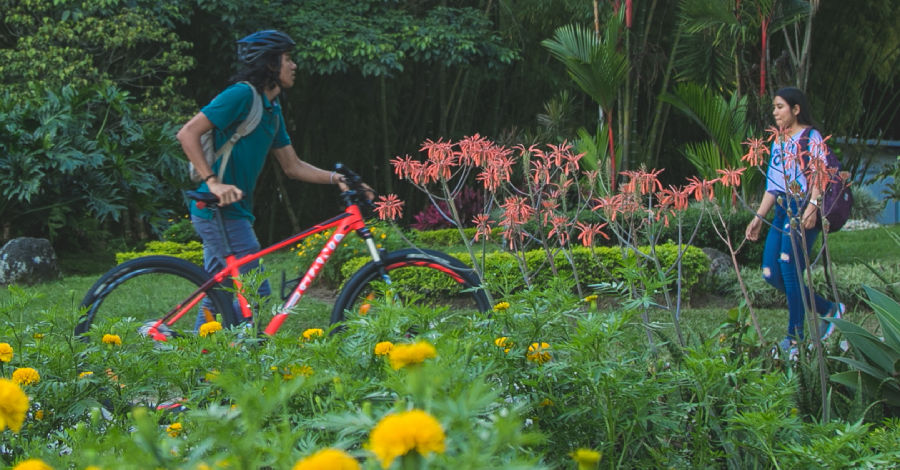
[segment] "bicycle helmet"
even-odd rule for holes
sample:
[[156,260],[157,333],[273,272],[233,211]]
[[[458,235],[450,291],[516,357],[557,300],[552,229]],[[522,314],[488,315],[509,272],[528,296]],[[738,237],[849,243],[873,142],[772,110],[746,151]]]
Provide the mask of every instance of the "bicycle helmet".
[[287,34],[276,30],[267,30],[254,33],[241,39],[237,42],[238,46],[238,59],[245,64],[251,64],[264,55],[268,53],[274,53],[278,54],[290,51],[294,49],[296,44]]

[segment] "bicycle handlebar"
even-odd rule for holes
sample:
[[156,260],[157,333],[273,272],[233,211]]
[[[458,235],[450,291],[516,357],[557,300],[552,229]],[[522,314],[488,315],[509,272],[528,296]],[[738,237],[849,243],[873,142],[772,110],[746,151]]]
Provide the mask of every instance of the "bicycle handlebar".
[[369,216],[374,212],[375,207],[367,194],[371,192],[373,197],[377,194],[372,190],[363,185],[362,179],[354,172],[342,164],[338,162],[335,166],[335,172],[343,176],[345,184],[348,186],[349,190],[340,194],[346,206],[355,205],[359,206],[365,218]]

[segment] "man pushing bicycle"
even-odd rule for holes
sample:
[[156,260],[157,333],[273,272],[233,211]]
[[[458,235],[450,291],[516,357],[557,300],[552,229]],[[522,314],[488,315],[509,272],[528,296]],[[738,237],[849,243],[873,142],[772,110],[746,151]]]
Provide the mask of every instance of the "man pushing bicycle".
[[[238,57],[244,68],[231,79],[232,84],[182,127],[177,136],[192,166],[195,181],[202,181],[198,190],[218,196],[231,249],[238,258],[259,251],[260,245],[253,229],[252,195],[270,149],[289,178],[320,184],[338,184],[343,192],[348,190],[341,175],[317,168],[299,159],[288,136],[278,96],[293,86],[297,67],[289,55],[296,45],[288,35],[280,31],[268,30],[252,34],[238,41]],[[225,267],[226,246],[210,209],[197,207],[197,203],[192,200],[190,209],[192,224],[204,243],[204,270],[213,274]],[[196,320],[195,330],[208,320],[203,310],[213,311],[211,302],[206,298]],[[271,295],[269,281],[264,281],[257,291],[262,296]],[[257,260],[240,268],[242,274],[260,266]],[[201,140],[205,134],[210,141],[206,148]],[[229,288],[233,285],[229,279],[222,284]]]

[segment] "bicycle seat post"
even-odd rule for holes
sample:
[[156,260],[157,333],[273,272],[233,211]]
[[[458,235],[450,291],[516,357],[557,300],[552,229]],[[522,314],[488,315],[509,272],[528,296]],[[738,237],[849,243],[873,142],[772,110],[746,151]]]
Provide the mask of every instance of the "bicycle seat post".
[[220,209],[218,205],[214,205],[209,208],[213,211],[217,224],[218,229],[223,241],[224,246],[225,250],[225,257],[230,256],[235,254],[231,246],[226,229],[224,219],[221,213]]

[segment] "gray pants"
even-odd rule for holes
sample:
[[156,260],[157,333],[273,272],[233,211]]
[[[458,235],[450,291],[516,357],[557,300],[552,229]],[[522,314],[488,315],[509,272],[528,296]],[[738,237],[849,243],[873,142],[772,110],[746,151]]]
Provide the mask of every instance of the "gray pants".
[[[205,219],[192,215],[191,219],[195,229],[203,241],[204,269],[212,275],[226,267],[224,242],[214,219]],[[260,245],[249,220],[233,220],[225,219],[225,227],[232,250],[238,258],[260,251]],[[268,279],[258,287],[258,294],[263,297],[271,295],[271,291]],[[240,267],[239,271],[242,275],[259,267],[259,261],[257,260]],[[206,322],[202,308],[198,313],[194,329],[198,331],[200,326]],[[239,321],[243,319],[237,299],[233,303],[234,315]],[[217,313],[208,298],[204,298],[201,305],[212,312]],[[233,288],[233,282],[229,279],[221,284],[227,288]]]

